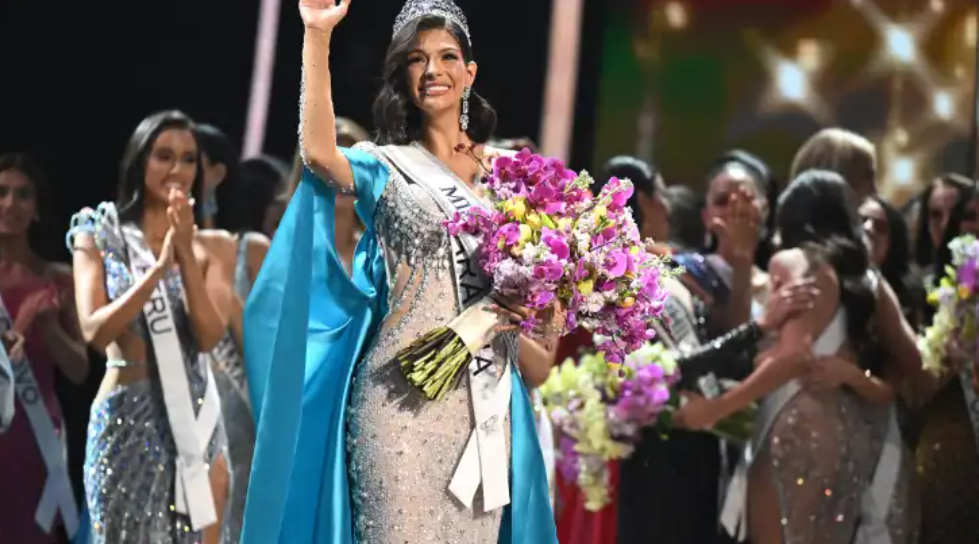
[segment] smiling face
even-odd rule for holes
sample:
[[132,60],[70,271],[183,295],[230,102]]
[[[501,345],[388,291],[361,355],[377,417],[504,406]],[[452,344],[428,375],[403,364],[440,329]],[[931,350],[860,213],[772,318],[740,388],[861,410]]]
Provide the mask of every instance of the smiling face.
[[198,167],[199,156],[197,143],[191,130],[173,128],[162,131],[153,144],[146,161],[144,181],[148,202],[167,203],[171,189],[178,189],[189,196],[193,187]]
[[27,233],[33,220],[37,219],[37,198],[36,189],[32,181],[22,172],[14,167],[0,172],[0,235],[23,235]]
[[467,86],[471,86],[475,79],[477,68],[475,63],[465,61],[460,44],[448,30],[441,28],[420,31],[413,48],[409,51],[407,59],[407,86],[413,103],[429,118],[446,114],[459,115],[464,91]]

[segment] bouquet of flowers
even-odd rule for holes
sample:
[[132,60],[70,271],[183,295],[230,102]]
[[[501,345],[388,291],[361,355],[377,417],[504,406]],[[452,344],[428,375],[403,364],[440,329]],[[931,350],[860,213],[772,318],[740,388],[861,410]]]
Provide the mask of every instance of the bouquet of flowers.
[[[509,304],[540,312],[560,304],[567,313],[558,333],[564,335],[580,326],[605,338],[597,347],[609,363],[620,363],[656,335],[651,324],[661,316],[666,295],[660,280],[670,272],[665,257],[648,253],[626,203],[634,190],[631,181],[611,178],[596,196],[589,190],[594,181],[585,171],[580,174],[566,168],[559,160],[541,157],[525,150],[512,157],[496,158],[492,172],[484,182],[491,208],[472,207],[445,223],[451,236],[467,235],[477,239],[480,249],[479,264],[492,283],[492,298],[504,306]],[[488,331],[498,324],[495,318],[488,318],[485,304],[474,304],[447,326],[430,332],[395,356],[409,382],[422,389],[429,399],[439,399],[451,388]],[[520,323],[524,331],[534,335],[539,323],[532,314]]]
[[922,356],[924,369],[939,375],[946,370],[945,363],[951,355],[964,355],[973,360],[979,359],[979,324],[976,319],[979,312],[979,292],[979,242],[974,236],[966,235],[954,239],[949,244],[952,260],[951,266],[946,266],[944,276],[937,287],[928,294],[928,302],[938,307],[932,325],[928,327],[918,343]]
[[[557,464],[564,478],[575,482],[585,493],[585,508],[597,512],[609,502],[608,462],[626,458],[631,455],[643,429],[652,428],[667,434],[673,427],[672,416],[682,404],[682,398],[673,388],[681,378],[674,352],[659,343],[650,343],[627,356],[623,365],[609,364],[601,353],[587,355],[577,362],[569,359],[555,369],[540,390],[545,407],[560,434]],[[752,406],[718,423],[708,432],[731,442],[744,443],[752,437],[758,406]],[[724,385],[702,383],[701,388],[718,388]]]
[[609,502],[607,461],[625,458],[631,454],[642,429],[656,424],[670,399],[670,387],[678,377],[675,360],[661,344],[645,344],[642,348],[629,354],[622,365],[609,364],[601,352],[585,356],[577,363],[570,359],[552,370],[551,376],[540,389],[545,407],[559,431],[557,466],[566,480],[576,482],[585,494],[585,507],[591,511],[599,510]]

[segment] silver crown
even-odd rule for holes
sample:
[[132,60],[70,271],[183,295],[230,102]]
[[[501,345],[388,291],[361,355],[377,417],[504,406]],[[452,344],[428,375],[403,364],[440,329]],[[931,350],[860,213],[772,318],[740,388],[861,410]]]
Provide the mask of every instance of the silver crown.
[[462,10],[451,0],[407,0],[398,16],[396,17],[393,28],[393,36],[397,35],[407,24],[423,16],[439,16],[458,25],[463,31],[467,39],[471,44],[471,39],[467,20]]

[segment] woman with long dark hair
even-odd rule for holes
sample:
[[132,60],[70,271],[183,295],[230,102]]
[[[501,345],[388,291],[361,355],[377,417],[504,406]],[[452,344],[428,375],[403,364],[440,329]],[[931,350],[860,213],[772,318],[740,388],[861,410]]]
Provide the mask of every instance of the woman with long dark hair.
[[905,316],[913,328],[917,329],[922,323],[922,312],[925,302],[925,294],[918,277],[912,269],[910,230],[899,210],[882,198],[874,196],[864,201],[859,210],[864,229],[871,242],[871,262],[878,270],[894,291]]
[[74,255],[74,276],[79,319],[84,338],[92,347],[107,354],[108,367],[91,411],[85,467],[85,486],[95,542],[217,543],[227,490],[227,475],[224,434],[220,421],[220,403],[207,355],[227,333],[226,302],[214,299],[229,274],[203,241],[194,224],[200,216],[202,181],[201,155],[192,120],[179,111],[154,113],[142,121],[131,136],[122,162],[118,204],[103,203],[95,210],[87,208],[75,215],[67,238]]
[[[905,527],[903,519],[891,519],[889,507],[901,466],[892,462],[883,467],[885,477],[878,478],[879,440],[874,434],[881,426],[875,418],[868,421],[866,402],[888,407],[894,398],[894,387],[880,380],[896,368],[921,367],[912,329],[902,317],[894,293],[872,272],[858,217],[856,196],[840,175],[825,171],[807,171],[795,178],[779,199],[777,226],[782,248],[773,258],[770,269],[773,290],[787,281],[812,275],[821,293],[812,311],[789,320],[779,329],[778,344],[762,355],[755,371],[741,384],[713,399],[693,399],[682,408],[677,421],[695,428],[706,428],[755,401],[763,399],[756,437],[735,478],[722,521],[729,530],[748,535],[754,544],[848,543],[871,524],[884,524],[885,531],[896,525]],[[902,360],[881,369],[874,344],[877,339],[892,346]],[[866,510],[865,493],[880,480],[886,480],[884,496],[874,496],[878,509]],[[811,355],[819,359],[809,364]]]
[[[979,520],[974,515],[974,505],[979,504],[979,403],[975,400],[979,395],[975,385],[977,362],[973,359],[950,361],[951,370],[943,373],[928,391],[924,391],[919,401],[920,432],[916,452],[916,459],[920,474],[922,507],[921,544],[979,541]],[[951,212],[936,254],[935,270],[942,270],[951,264],[951,253],[947,244],[959,236],[969,234],[979,237],[979,192],[974,184],[961,194]]]
[[[488,293],[490,285],[469,283],[465,271],[475,254],[446,233],[443,224],[456,210],[449,194],[476,204],[475,186],[501,152],[484,145],[493,132],[497,114],[473,89],[477,72],[466,16],[451,0],[409,0],[396,18],[374,109],[378,142],[347,149],[338,146],[329,67],[332,32],[348,11],[350,0],[302,0],[299,7],[305,26],[300,134],[304,171],[245,311],[245,356],[251,390],[263,393],[252,398],[258,418],[258,440],[245,521],[243,543],[346,544],[353,542],[425,544],[447,542],[557,544],[544,466],[527,389],[541,383],[550,369],[518,364],[516,333],[500,331],[483,350],[490,371],[469,373],[441,402],[428,402],[404,377],[394,356],[418,337],[450,321],[469,303],[466,288]],[[357,195],[356,209],[366,229],[347,275],[336,251],[334,210],[336,194]],[[480,417],[488,389],[502,412]],[[462,456],[476,431],[482,433],[468,455]],[[539,316],[549,328],[560,315]]]
[[[48,262],[37,254],[30,239],[31,232],[44,217],[46,188],[41,170],[28,155],[13,153],[0,155],[0,308],[0,333],[23,335],[27,353],[14,353],[11,362],[19,389],[15,416],[9,430],[0,437],[0,481],[5,490],[0,497],[0,542],[20,542],[31,544],[60,542],[62,530],[74,533],[78,515],[64,457],[65,440],[62,411],[55,388],[57,373],[61,374],[74,384],[84,383],[89,369],[87,353],[78,327],[70,269],[62,264]],[[70,508],[62,508],[60,516],[51,515],[46,521],[38,516],[49,481],[61,489],[57,504],[70,503]],[[26,388],[32,385],[37,389],[37,399]]]
[[917,222],[914,243],[914,261],[922,272],[924,285],[931,288],[934,278],[934,265],[951,212],[957,202],[972,190],[973,181],[956,173],[945,173],[931,181],[919,197]]

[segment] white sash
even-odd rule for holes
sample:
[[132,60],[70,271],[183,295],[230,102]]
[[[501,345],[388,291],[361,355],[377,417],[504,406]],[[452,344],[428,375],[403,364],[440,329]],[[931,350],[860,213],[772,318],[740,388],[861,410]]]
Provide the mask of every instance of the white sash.
[[6,351],[2,345],[0,345],[0,433],[6,430],[12,421],[15,413],[15,388],[12,368]]
[[[721,524],[733,538],[739,541],[746,541],[748,528],[747,517],[747,495],[749,470],[757,452],[764,450],[769,433],[779,414],[788,403],[802,388],[798,380],[793,379],[780,387],[766,397],[761,404],[754,436],[746,446],[728,488],[721,512]],[[836,353],[846,339],[846,322],[845,311],[841,307],[813,345],[812,352],[816,356]]]
[[[59,511],[69,537],[73,537],[78,529],[78,511],[65,461],[66,447],[63,434],[59,437],[40,391],[29,361],[25,360],[14,361],[12,365],[13,378],[18,396],[32,429],[46,469],[47,477],[35,515],[35,521],[46,533],[50,533],[56,516]],[[0,302],[0,332],[6,332],[12,328],[12,321],[4,305]],[[4,350],[1,358],[9,360]]]
[[893,544],[886,524],[887,516],[902,466],[903,445],[898,424],[896,407],[892,404],[888,410],[887,430],[880,456],[877,463],[871,484],[862,494],[860,522],[853,544]]
[[[500,376],[494,363],[495,353],[491,343],[482,347],[474,357],[468,368],[471,400],[475,419],[475,425],[449,486],[449,491],[471,511],[476,494],[482,482],[483,508],[487,512],[506,506],[510,501],[508,455],[506,448],[505,425],[512,389],[510,364],[506,361]],[[449,217],[474,205],[483,205],[477,196],[443,165],[426,151],[415,146],[387,146],[380,148],[389,161],[408,178],[429,192],[445,214]],[[478,250],[476,241],[471,236],[461,235],[452,239],[455,284],[458,304],[464,310],[478,303],[485,304],[490,287],[477,262]],[[514,335],[506,335],[507,353],[516,353],[516,340]]]
[[[177,451],[175,489],[175,511],[189,516],[193,530],[197,531],[218,522],[205,457],[206,448],[217,426],[220,415],[220,402],[210,365],[206,365],[207,379],[205,394],[199,412],[195,415],[179,337],[178,337],[165,281],[161,279],[144,308],[144,317],[151,339],[171,431]],[[148,270],[137,270],[137,263],[152,263],[156,258],[126,241],[133,276],[142,277]]]

